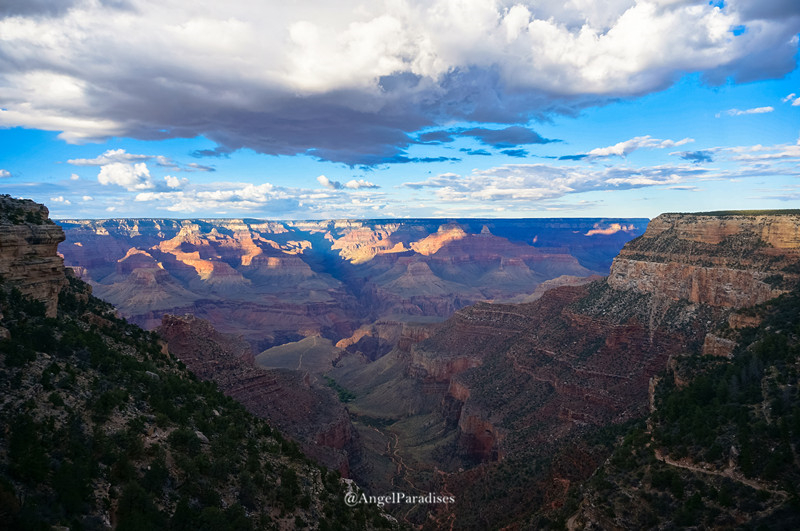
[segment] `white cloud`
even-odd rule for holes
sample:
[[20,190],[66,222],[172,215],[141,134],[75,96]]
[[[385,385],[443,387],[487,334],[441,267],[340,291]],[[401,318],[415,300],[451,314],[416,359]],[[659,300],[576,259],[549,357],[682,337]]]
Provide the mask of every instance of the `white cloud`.
[[[527,123],[530,118],[558,108],[569,114],[590,105],[665,89],[686,72],[698,72],[714,83],[782,77],[796,66],[797,17],[767,17],[741,2],[726,2],[723,7],[700,1],[628,0],[512,3],[486,0],[453,0],[364,2],[360,0],[287,2],[278,9],[271,2],[197,0],[193,1],[135,2],[135,9],[120,8],[133,2],[83,1],[44,16],[27,15],[0,18],[0,48],[5,66],[0,72],[0,92],[3,96],[0,124],[61,132],[64,140],[75,143],[121,135],[147,139],[204,135],[228,152],[243,147],[270,154],[311,153],[318,157],[358,164],[383,162],[405,151],[410,133],[454,121],[479,119],[492,123]],[[94,165],[142,160],[107,160],[95,160]],[[748,30],[735,36],[730,29],[742,26]]]
[[74,173],[70,175],[70,180],[75,181],[76,181],[80,179],[80,176]]
[[379,186],[371,182],[361,179],[357,180],[351,180],[345,183],[343,187],[350,189],[375,188],[379,188]]
[[[767,106],[763,107],[760,107],[743,110],[737,109],[736,108],[725,111],[724,114],[731,116],[736,116],[756,114],[761,114],[773,112],[774,108],[771,106]],[[719,113],[715,116],[720,117],[722,113]]]
[[690,138],[685,138],[679,141],[655,139],[648,135],[644,136],[635,137],[626,141],[620,142],[612,146],[594,149],[588,152],[588,156],[593,158],[615,156],[625,157],[635,150],[642,148],[661,149],[674,147],[683,145],[695,141]]
[[142,163],[131,164],[120,162],[114,162],[102,166],[98,178],[98,182],[103,185],[114,184],[125,188],[130,191],[141,190],[155,187],[150,179],[150,174],[146,164]]
[[0,178],[7,178],[11,176],[11,174],[8,170],[2,169],[0,169]]
[[729,148],[726,150],[735,154],[731,159],[739,162],[750,163],[761,163],[780,160],[794,159],[800,162],[800,139],[794,144],[782,144],[770,146],[765,146],[759,145]]
[[298,194],[296,190],[292,191],[277,187],[269,183],[258,185],[249,184],[241,185],[234,183],[216,183],[212,189],[206,189],[198,188],[190,190],[163,192],[141,192],[134,197],[136,202],[153,202],[158,203],[157,207],[170,211],[191,213],[199,211],[240,210],[250,210],[276,204],[283,210],[288,206],[296,206]]
[[63,197],[64,196],[58,196],[56,197],[52,197],[51,196],[50,201],[56,203],[60,203],[64,205],[71,205],[71,202]]
[[83,197],[82,195],[82,200],[85,201],[93,201],[94,199],[93,197],[88,195],[84,195]]
[[338,189],[342,188],[341,183],[331,180],[324,175],[319,175],[316,180],[324,187],[332,189]]
[[123,149],[106,150],[102,155],[91,159],[70,159],[66,162],[70,164],[80,166],[102,166],[114,163],[128,163],[145,161],[153,157],[147,155],[133,154],[128,153]]
[[343,184],[340,182],[331,180],[324,175],[317,176],[317,181],[324,187],[334,190],[339,190],[343,188],[356,190],[365,188],[370,189],[380,188],[379,186],[371,182],[361,179],[357,180],[353,179]]
[[788,102],[792,101],[793,102],[796,98],[796,94],[794,93],[792,93],[781,99],[781,101],[785,103]]
[[164,177],[164,178],[168,187],[173,189],[181,187],[186,185],[189,181],[185,178],[180,178],[169,175]]

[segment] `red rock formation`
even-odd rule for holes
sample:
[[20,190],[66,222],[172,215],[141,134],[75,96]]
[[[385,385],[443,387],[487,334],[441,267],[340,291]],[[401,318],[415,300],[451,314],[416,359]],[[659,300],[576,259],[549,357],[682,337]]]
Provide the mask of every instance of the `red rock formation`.
[[[582,286],[551,289],[534,303],[514,305],[480,304],[458,311],[427,340],[413,347],[409,372],[414,377],[450,383],[443,411],[451,415],[457,403],[459,438],[462,453],[485,460],[523,451],[526,444],[551,442],[565,436],[577,427],[623,421],[646,410],[650,378],[665,368],[670,357],[690,352],[730,357],[736,342],[716,335],[715,328],[726,322],[734,309],[753,305],[775,296],[798,280],[792,265],[800,259],[797,238],[800,216],[718,218],[714,216],[666,215],[655,220],[642,237],[627,244],[614,263],[609,279]],[[736,326],[751,324],[743,314],[730,318]],[[517,434],[527,432],[524,442]]]
[[640,292],[727,308],[741,308],[755,305],[777,296],[786,290],[781,287],[784,280],[795,281],[799,275],[784,270],[786,266],[796,262],[800,256],[800,215],[740,215],[718,216],[687,214],[663,214],[651,222],[644,235],[626,245],[614,261],[608,281],[609,285],[617,289],[631,289]]
[[48,219],[49,213],[48,208],[29,200],[16,200],[7,195],[0,195],[0,274],[5,279],[14,283],[23,294],[45,303],[47,316],[55,317],[57,312],[58,294],[67,282],[61,257],[57,255],[57,247],[65,238],[63,230]]

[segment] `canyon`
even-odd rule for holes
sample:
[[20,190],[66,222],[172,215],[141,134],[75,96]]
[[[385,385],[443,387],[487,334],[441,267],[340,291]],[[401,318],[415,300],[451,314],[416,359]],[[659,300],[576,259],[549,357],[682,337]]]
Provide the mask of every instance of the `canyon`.
[[[436,492],[455,496],[455,505],[390,508],[401,523],[430,528],[540,527],[555,515],[590,528],[614,526],[611,517],[593,508],[600,502],[599,487],[584,487],[598,470],[604,470],[617,434],[651,414],[663,386],[690,387],[700,367],[733,363],[762,322],[763,305],[795,292],[800,284],[800,211],[662,214],[647,225],[607,234],[599,220],[488,220],[373,222],[350,221],[310,222],[123,220],[65,222],[67,239],[60,249],[65,261],[100,294],[118,298],[120,314],[158,330],[169,349],[200,378],[215,381],[224,392],[298,441],[307,454],[353,478],[370,494]],[[614,258],[608,257],[611,240],[592,240],[597,235],[619,238]],[[681,461],[662,452],[660,461],[670,466]],[[584,489],[584,500],[571,508],[577,489]],[[737,478],[736,450],[728,476]]]
[[191,314],[207,320],[221,332],[241,335],[256,351],[318,335],[336,342],[351,336],[359,327],[383,320],[402,322],[430,322],[444,320],[457,310],[475,302],[531,296],[541,284],[563,277],[565,282],[595,274],[604,275],[624,243],[645,231],[646,219],[601,219],[285,221],[229,220],[112,219],[108,220],[60,220],[67,239],[58,249],[68,267],[93,286],[95,295],[114,304],[126,319],[149,329],[159,326],[164,314]]

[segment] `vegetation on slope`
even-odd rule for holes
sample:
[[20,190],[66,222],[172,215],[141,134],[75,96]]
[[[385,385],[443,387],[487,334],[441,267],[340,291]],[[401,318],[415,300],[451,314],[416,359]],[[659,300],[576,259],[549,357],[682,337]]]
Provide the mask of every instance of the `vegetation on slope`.
[[197,380],[181,363],[163,352],[157,336],[117,318],[111,306],[91,296],[87,285],[73,278],[60,296],[58,319],[46,318],[43,304],[24,298],[17,290],[0,280],[0,393],[0,453],[0,529],[49,529],[55,524],[77,529],[101,529],[113,526],[120,530],[179,529],[257,529],[298,528],[331,529],[387,527],[391,525],[374,506],[347,507],[344,502],[345,487],[338,475],[304,458],[297,446],[218,391],[214,384]]
[[796,290],[757,308],[764,320],[760,326],[742,330],[733,360],[694,355],[678,360],[677,374],[692,374],[691,382],[676,382],[672,372],[658,384],[656,396],[656,411],[623,439],[610,459],[600,468],[586,487],[578,524],[592,524],[602,527],[649,528],[667,525],[732,528],[744,525],[751,528],[800,528],[800,458],[800,290]]

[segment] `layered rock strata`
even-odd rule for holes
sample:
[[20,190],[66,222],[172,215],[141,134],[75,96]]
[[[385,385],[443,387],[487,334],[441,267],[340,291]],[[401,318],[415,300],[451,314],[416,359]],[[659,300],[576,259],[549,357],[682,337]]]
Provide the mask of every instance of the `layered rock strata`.
[[12,282],[24,294],[44,303],[48,317],[55,317],[58,303],[58,294],[67,282],[61,257],[57,255],[57,247],[65,238],[64,232],[48,218],[49,212],[46,207],[29,200],[18,200],[6,195],[0,195],[0,274],[4,279]]

